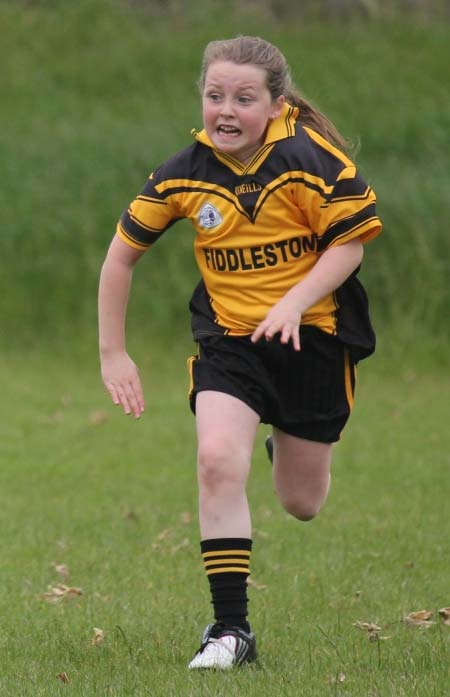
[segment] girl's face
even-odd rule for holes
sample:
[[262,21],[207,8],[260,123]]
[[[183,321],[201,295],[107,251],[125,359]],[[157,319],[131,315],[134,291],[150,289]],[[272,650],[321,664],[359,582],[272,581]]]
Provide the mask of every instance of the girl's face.
[[232,156],[245,164],[249,162],[264,142],[268,122],[280,114],[284,101],[283,95],[273,101],[266,85],[266,70],[250,64],[237,64],[226,61],[218,61],[211,64],[206,73],[202,98],[203,104],[203,123],[208,136],[217,149]]

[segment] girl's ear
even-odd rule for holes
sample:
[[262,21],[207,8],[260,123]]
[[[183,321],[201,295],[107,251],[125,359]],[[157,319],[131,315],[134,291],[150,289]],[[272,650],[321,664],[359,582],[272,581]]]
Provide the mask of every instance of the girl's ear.
[[271,119],[274,119],[278,117],[281,113],[283,107],[285,103],[285,97],[284,95],[280,95],[272,104],[272,108],[270,116]]

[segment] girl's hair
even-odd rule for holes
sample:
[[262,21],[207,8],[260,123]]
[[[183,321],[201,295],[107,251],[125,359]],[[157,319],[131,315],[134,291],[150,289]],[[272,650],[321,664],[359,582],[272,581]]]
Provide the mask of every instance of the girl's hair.
[[211,64],[218,61],[227,61],[237,64],[250,64],[266,70],[266,85],[274,101],[282,94],[291,105],[299,107],[299,122],[310,127],[339,149],[346,153],[351,149],[351,145],[337,130],[330,120],[301,95],[292,80],[289,66],[285,58],[278,48],[261,38],[250,36],[239,36],[232,39],[211,41],[206,46],[203,57],[199,86],[202,92],[205,84],[206,72]]

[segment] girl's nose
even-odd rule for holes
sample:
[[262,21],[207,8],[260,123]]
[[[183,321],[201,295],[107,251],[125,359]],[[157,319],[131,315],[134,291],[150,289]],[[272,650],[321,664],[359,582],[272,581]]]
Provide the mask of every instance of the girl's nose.
[[221,104],[221,115],[224,116],[231,116],[234,114],[232,100],[230,99],[224,99]]

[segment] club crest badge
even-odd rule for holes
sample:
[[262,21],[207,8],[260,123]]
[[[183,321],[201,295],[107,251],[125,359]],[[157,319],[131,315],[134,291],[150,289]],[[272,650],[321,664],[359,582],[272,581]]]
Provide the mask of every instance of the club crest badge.
[[216,227],[222,223],[223,219],[219,212],[212,204],[206,203],[201,209],[198,218],[198,222],[200,226],[206,229],[211,229]]

